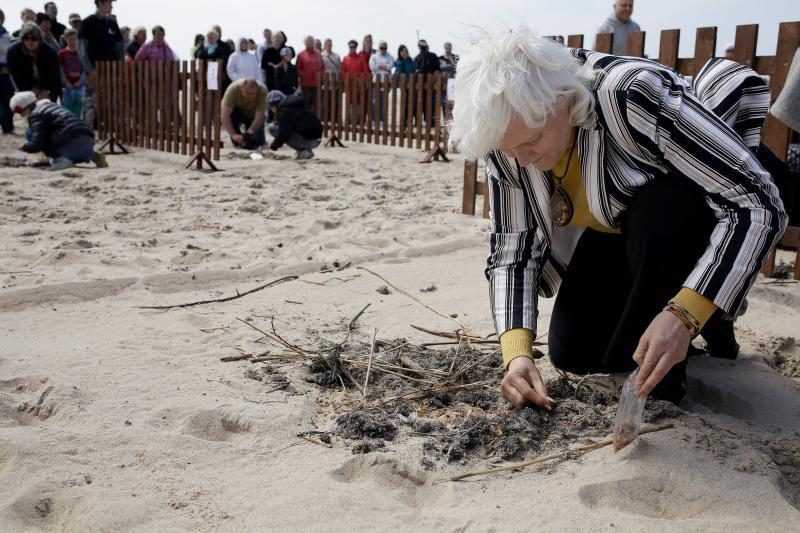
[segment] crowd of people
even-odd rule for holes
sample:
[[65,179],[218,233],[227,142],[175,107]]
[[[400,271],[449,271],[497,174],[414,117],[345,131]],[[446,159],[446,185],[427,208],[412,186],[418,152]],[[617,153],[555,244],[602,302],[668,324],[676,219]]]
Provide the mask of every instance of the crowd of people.
[[[95,13],[85,18],[76,13],[68,15],[68,27],[58,21],[58,5],[48,1],[40,13],[26,7],[20,14],[21,27],[10,34],[5,27],[5,14],[0,10],[0,124],[5,135],[14,131],[10,101],[16,92],[33,92],[38,100],[48,100],[61,105],[92,128],[96,125],[95,97],[95,68],[98,61],[171,61],[180,59],[166,39],[166,30],[159,25],[152,28],[120,26],[113,12],[113,0],[95,0]],[[226,94],[223,100],[235,101],[240,85],[228,96],[227,91],[236,81],[247,81],[246,87],[256,86],[267,104],[266,95],[270,93],[294,107],[301,101],[305,110],[318,115],[321,110],[314,109],[319,87],[320,74],[353,75],[371,75],[380,80],[395,74],[443,72],[447,76],[454,76],[458,58],[449,42],[444,44],[444,54],[438,56],[431,52],[426,40],[418,40],[418,55],[412,57],[406,45],[400,45],[395,56],[389,51],[388,43],[381,40],[375,50],[372,35],[366,35],[360,43],[352,39],[343,57],[333,51],[333,41],[306,36],[299,54],[289,43],[285,32],[263,29],[261,44],[250,38],[242,37],[236,41],[223,39],[222,28],[215,24],[204,34],[197,34],[190,53],[192,58],[200,60],[218,60],[223,62],[222,87]],[[223,121],[238,146],[246,133],[235,129],[243,126],[240,115],[234,119],[223,116]],[[264,110],[278,129],[281,114],[268,107]],[[263,135],[247,136],[249,147],[254,139],[261,140]],[[299,157],[308,156],[309,148],[298,150]]]

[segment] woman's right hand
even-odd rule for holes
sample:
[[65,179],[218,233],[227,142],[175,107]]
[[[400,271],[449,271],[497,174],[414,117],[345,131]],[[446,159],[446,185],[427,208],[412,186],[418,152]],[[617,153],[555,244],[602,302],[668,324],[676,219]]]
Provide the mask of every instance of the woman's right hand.
[[518,357],[510,361],[506,374],[501,383],[501,393],[504,398],[518,408],[526,406],[530,402],[550,411],[555,405],[555,401],[549,396],[540,374],[533,360],[527,357]]

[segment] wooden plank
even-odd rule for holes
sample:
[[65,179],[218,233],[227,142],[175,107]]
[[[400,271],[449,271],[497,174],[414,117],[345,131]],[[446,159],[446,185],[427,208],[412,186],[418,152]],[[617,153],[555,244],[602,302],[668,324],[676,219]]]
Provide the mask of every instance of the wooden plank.
[[105,139],[105,128],[103,122],[103,113],[101,104],[104,97],[102,93],[102,87],[100,81],[102,78],[104,67],[103,62],[97,62],[95,73],[96,74],[95,95],[96,102],[95,103],[97,110],[97,124],[98,140]]
[[462,201],[462,214],[473,215],[475,214],[475,210],[477,187],[477,161],[473,160],[466,160],[464,164],[463,190]]
[[734,47],[734,61],[754,69],[759,24],[750,24],[737,26]]
[[314,104],[314,110],[315,114],[319,117],[322,123],[323,127],[323,137],[324,137],[329,128],[323,115],[322,99],[323,81],[323,75],[320,71],[316,75],[317,87],[316,98]]
[[357,81],[357,87],[358,101],[359,103],[357,108],[359,111],[358,123],[359,131],[359,138],[358,142],[364,143],[365,139],[365,128],[364,130],[366,115],[366,97],[365,93],[366,79],[366,74],[359,74]]
[[373,141],[374,124],[376,117],[375,108],[374,87],[373,78],[371,74],[367,74],[365,77],[365,105],[367,121],[366,124],[367,128],[366,143],[372,143]]
[[754,60],[754,70],[760,74],[765,75],[773,72],[776,60],[774,56],[756,56]]
[[680,36],[680,29],[661,30],[658,62],[674,70],[677,70],[678,56]]
[[575,34],[567,36],[567,46],[571,48],[584,48],[584,34]]
[[188,151],[189,154],[194,154],[196,150],[196,145],[195,138],[197,133],[196,129],[197,119],[197,63],[194,59],[190,61],[189,84],[189,110],[187,119],[188,123],[189,142]]
[[158,80],[158,84],[157,95],[158,95],[157,106],[158,113],[157,114],[158,125],[159,151],[165,151],[166,145],[166,127],[167,121],[165,116],[166,106],[165,75],[165,61],[157,61],[156,64]]
[[433,78],[433,82],[435,86],[434,95],[434,110],[435,120],[433,142],[433,146],[439,146],[441,142],[441,124],[443,117],[442,112],[443,108],[442,103],[442,77],[441,72],[436,72]]
[[600,33],[596,35],[595,48],[596,52],[611,54],[613,50],[613,33]]
[[148,61],[148,65],[150,80],[148,91],[150,95],[148,108],[149,118],[149,130],[148,134],[150,139],[150,148],[153,150],[158,150],[157,135],[157,108],[158,104],[157,85],[157,71],[155,63]]
[[390,146],[396,146],[398,129],[398,105],[397,76],[391,76],[389,82],[389,87],[391,103],[391,114],[387,122],[390,122]]
[[405,130],[407,122],[408,110],[407,80],[405,74],[401,74],[397,81],[400,100],[399,116],[397,124],[397,133],[399,140],[398,144],[400,147],[404,147],[405,135]]
[[180,154],[179,136],[180,132],[179,120],[180,114],[180,94],[179,90],[180,76],[180,62],[176,61],[171,61],[172,71],[172,96],[171,100],[172,120],[171,125],[173,148],[173,153]]
[[415,99],[417,103],[416,108],[416,115],[417,123],[416,121],[415,144],[417,149],[421,149],[422,145],[422,138],[423,124],[422,126],[424,103],[424,83],[426,74],[417,74],[416,77],[414,89]]
[[691,76],[694,68],[694,58],[679,58],[674,69],[685,76]]
[[409,75],[407,86],[407,95],[408,103],[406,128],[407,136],[407,148],[413,148],[414,127],[418,124],[414,122],[422,119],[417,117],[417,112],[420,108],[417,102],[417,94],[416,87],[418,74],[413,73]]
[[[800,21],[796,22],[785,22],[780,24],[777,43],[775,61],[770,80],[770,86],[773,103],[783,89],[796,49],[800,46]],[[791,130],[784,124],[772,116],[768,115],[763,136],[763,141],[780,159],[785,159],[791,134]]]
[[121,101],[121,127],[119,141],[124,144],[128,144],[128,129],[130,124],[129,93],[129,78],[127,74],[128,70],[128,64],[125,62],[120,62]]
[[703,27],[697,29],[695,45],[694,62],[691,75],[696,76],[707,62],[709,60],[715,56],[716,47],[717,31],[717,27]]
[[188,65],[187,61],[181,61],[179,67],[178,89],[179,93],[179,116],[178,123],[180,143],[180,155],[187,155],[188,149],[186,136],[188,132],[187,124],[188,116],[188,100],[187,81],[186,74],[188,69]]
[[381,81],[382,110],[381,117],[383,122],[382,145],[388,145],[390,116],[389,101],[389,79],[392,75],[386,75]]
[[222,61],[218,61],[218,81],[217,83],[218,89],[215,93],[214,100],[214,110],[215,114],[214,127],[213,150],[213,160],[220,161],[221,130],[221,101],[223,96],[222,89],[222,74],[224,70]]
[[642,32],[629,32],[627,39],[627,55],[634,57],[642,57],[644,56],[646,32],[640,31]]
[[172,141],[171,126],[172,112],[171,89],[172,83],[171,70],[171,62],[165,60],[161,66],[164,73],[164,95],[162,99],[162,107],[161,120],[163,124],[164,134],[164,152],[172,152]]

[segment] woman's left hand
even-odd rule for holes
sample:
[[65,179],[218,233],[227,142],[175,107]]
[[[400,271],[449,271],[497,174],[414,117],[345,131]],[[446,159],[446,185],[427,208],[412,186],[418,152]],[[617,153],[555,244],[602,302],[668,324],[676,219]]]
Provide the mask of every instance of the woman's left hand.
[[662,311],[651,323],[641,338],[638,346],[633,356],[634,361],[639,365],[639,370],[635,384],[639,386],[639,393],[643,397],[649,394],[653,389],[664,377],[674,365],[686,359],[689,344],[691,340],[689,332],[685,325],[674,315],[668,311]]

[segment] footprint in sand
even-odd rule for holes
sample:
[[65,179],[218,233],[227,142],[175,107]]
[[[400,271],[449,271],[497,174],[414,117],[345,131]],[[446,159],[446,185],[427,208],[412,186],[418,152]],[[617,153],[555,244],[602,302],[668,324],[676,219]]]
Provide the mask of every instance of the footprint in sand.
[[433,485],[432,480],[427,474],[401,461],[382,454],[368,454],[351,459],[339,468],[331,472],[331,476],[336,480],[343,483],[354,483],[371,482],[379,486],[381,491],[389,488],[394,497],[403,503],[411,507],[418,508],[435,503],[448,489],[444,485],[438,486]]
[[711,513],[716,514],[715,509],[720,503],[712,491],[707,490],[707,483],[695,483],[690,479],[678,479],[668,476],[640,477],[587,485],[580,488],[578,494],[582,504],[594,509],[614,509],[625,513],[653,518],[676,520],[688,519]]
[[224,407],[214,409],[199,411],[189,416],[183,423],[183,433],[207,441],[227,441],[236,434],[249,431],[252,424],[250,421]]
[[61,416],[68,416],[82,410],[84,401],[81,392],[76,386],[63,386],[50,383],[49,378],[42,376],[27,376],[0,381],[0,414],[0,427],[10,427],[33,424],[37,419],[43,421],[58,413]]

